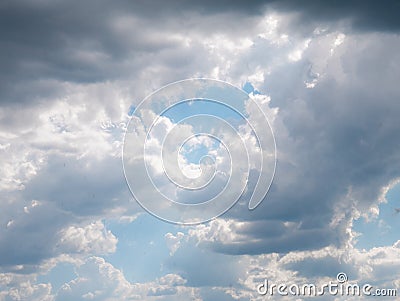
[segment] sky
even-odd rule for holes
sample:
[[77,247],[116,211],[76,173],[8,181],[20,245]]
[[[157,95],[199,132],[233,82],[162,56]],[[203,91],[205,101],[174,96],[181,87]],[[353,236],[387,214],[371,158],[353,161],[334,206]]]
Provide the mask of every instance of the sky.
[[[0,3],[0,203],[0,300],[102,300],[307,300],[307,297],[259,295],[256,287],[266,279],[277,284],[327,283],[345,272],[351,282],[400,291],[400,215],[396,210],[400,205],[400,91],[398,83],[400,76],[399,1],[337,1],[333,4],[320,0],[306,1],[162,1],[93,1],[5,0]],[[215,178],[217,184],[192,196],[161,178],[158,155],[163,138],[175,127],[176,135],[166,141],[165,148],[175,154],[175,137],[181,142],[195,132],[194,128],[178,122],[192,113],[211,112],[231,123],[244,138],[244,146],[251,156],[260,151],[249,127],[237,122],[238,115],[206,103],[186,104],[173,108],[160,117],[148,145],[148,166],[161,192],[181,202],[196,202],[209,199],[219,193],[219,184],[229,180],[233,188],[245,185],[240,199],[230,210],[208,222],[185,226],[163,221],[143,209],[133,196],[124,175],[122,152],[126,130],[132,128],[140,134],[147,119],[156,116],[156,108],[149,108],[138,121],[133,114],[144,98],[168,84],[190,78],[207,78],[229,83],[244,90],[263,111],[271,127],[276,145],[276,171],[267,195],[254,210],[248,210],[248,203],[258,179],[267,177],[253,161],[234,160],[230,169],[223,143],[197,138],[182,148],[181,157],[166,156],[165,164],[180,162],[184,174],[192,176],[199,172],[201,158],[208,154],[221,169]],[[141,185],[141,175],[132,170],[138,181],[134,182],[150,204],[156,195],[150,186]],[[244,167],[251,169],[247,177],[226,177],[227,172]],[[247,107],[250,124],[257,126],[266,121]],[[323,296],[320,300],[364,300],[363,297]],[[227,139],[232,156],[243,154]]]

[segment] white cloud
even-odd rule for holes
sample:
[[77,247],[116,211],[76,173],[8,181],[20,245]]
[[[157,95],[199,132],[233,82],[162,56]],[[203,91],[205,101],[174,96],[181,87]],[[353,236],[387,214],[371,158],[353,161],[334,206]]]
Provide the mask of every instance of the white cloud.
[[67,253],[71,253],[102,254],[112,253],[115,252],[118,240],[110,231],[106,229],[104,225],[101,221],[97,221],[84,226],[70,226],[61,230],[60,235],[61,237],[57,247]]
[[46,301],[50,301],[55,300],[51,294],[52,287],[50,283],[36,283],[35,284],[36,280],[34,276],[13,274],[7,273],[8,274],[0,273],[0,300],[4,301],[13,300],[17,301],[18,300]]
[[95,300],[145,300],[160,300],[161,297],[165,297],[169,300],[181,300],[196,299],[198,294],[195,289],[184,287],[186,281],[178,275],[172,274],[168,274],[152,282],[140,283],[131,283],[126,280],[122,272],[100,257],[90,257],[86,262],[77,269],[77,278],[63,285],[54,299],[58,301],[65,300],[84,300],[88,298]]
[[167,233],[165,236],[166,244],[168,249],[169,249],[171,257],[176,251],[177,251],[181,243],[181,241],[184,237],[184,233],[180,232],[179,232],[175,235],[174,235],[171,233]]

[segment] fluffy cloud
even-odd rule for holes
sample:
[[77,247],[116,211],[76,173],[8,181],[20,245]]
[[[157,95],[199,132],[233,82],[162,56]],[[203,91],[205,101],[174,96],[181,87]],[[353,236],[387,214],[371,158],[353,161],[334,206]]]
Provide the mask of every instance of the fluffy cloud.
[[196,290],[184,287],[186,281],[178,275],[174,274],[168,274],[160,278],[153,282],[145,283],[131,283],[126,280],[122,272],[114,267],[103,259],[98,257],[91,257],[82,265],[77,270],[78,277],[70,282],[63,285],[56,295],[55,300],[83,300],[155,300],[185,300],[186,297],[196,301],[197,295]]
[[[398,55],[382,45],[397,45],[399,41],[396,35],[367,34],[347,36],[338,47],[335,43],[340,33],[327,36],[315,36],[303,54],[303,60],[280,68],[266,76],[263,90],[270,91],[271,105],[280,108],[273,124],[278,148],[278,168],[269,195],[259,208],[253,212],[246,211],[244,206],[239,206],[228,212],[227,217],[246,222],[241,227],[235,226],[219,229],[214,236],[212,223],[206,227],[210,237],[215,237],[218,242],[211,244],[214,249],[229,253],[285,252],[300,248],[315,249],[330,245],[343,246],[350,240],[348,226],[358,213],[366,213],[380,202],[381,189],[398,177],[398,139],[385,139],[396,136],[399,107],[395,100],[398,94],[393,79],[399,76]],[[303,83],[312,68],[320,75],[312,90]],[[380,64],[374,64],[375,75],[364,70],[380,52],[385,53],[385,61]],[[224,236],[219,231],[228,231],[227,237],[241,237],[240,240],[227,241],[217,239]],[[281,74],[287,82],[284,87],[278,79]],[[279,236],[274,236],[276,231],[281,231]],[[292,89],[286,89],[287,85],[292,85]],[[249,233],[243,240],[243,233]],[[199,227],[200,234],[205,231]]]
[[76,252],[80,253],[82,252],[86,253],[103,254],[112,253],[116,251],[117,238],[108,230],[104,229],[104,224],[100,222],[96,222],[88,225],[84,227],[70,226],[62,230],[60,234],[61,237],[58,246],[62,248],[64,252]]
[[[244,5],[239,1],[195,4],[174,1],[154,9],[154,3],[120,1],[112,7],[104,2],[6,2],[0,6],[0,63],[3,71],[0,76],[0,198],[0,265],[2,270],[0,299],[9,300],[75,300],[88,299],[103,300],[156,299],[177,300],[217,298],[223,300],[256,298],[254,286],[265,277],[277,281],[321,281],[332,278],[339,269],[356,280],[398,287],[398,244],[365,251],[354,249],[353,221],[361,216],[376,215],[382,198],[382,189],[399,177],[398,101],[399,55],[398,21],[395,1],[384,4],[367,2],[355,7],[351,1],[333,7],[323,1],[313,1],[301,6],[291,1],[257,1]],[[135,105],[150,92],[168,82],[193,76],[208,76],[230,81],[239,86],[249,81],[255,89],[253,96],[262,102],[273,124],[278,148],[278,167],[275,179],[267,198],[255,211],[248,212],[246,205],[248,193],[224,216],[205,225],[160,235],[171,253],[164,266],[179,271],[149,282],[133,283],[127,280],[122,272],[101,257],[89,257],[118,251],[118,236],[108,231],[103,219],[134,221],[139,207],[132,203],[121,170],[121,145],[130,105]],[[44,273],[59,262],[68,259],[77,266],[77,278],[65,284],[59,292],[53,292],[50,284],[37,281],[37,272]]]

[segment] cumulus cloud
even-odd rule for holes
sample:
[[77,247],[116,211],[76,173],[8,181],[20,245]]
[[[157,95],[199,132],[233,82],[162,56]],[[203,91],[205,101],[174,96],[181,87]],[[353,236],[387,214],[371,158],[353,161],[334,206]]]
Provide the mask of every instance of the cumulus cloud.
[[62,230],[60,234],[61,237],[58,246],[62,248],[64,252],[74,252],[74,251],[79,253],[84,252],[84,253],[103,254],[115,252],[116,249],[117,239],[110,231],[105,229],[103,223],[99,222],[95,222],[83,227],[71,226]]
[[82,265],[77,270],[78,277],[70,282],[63,285],[56,295],[55,300],[83,300],[144,300],[185,300],[185,298],[196,300],[197,296],[196,290],[184,287],[186,281],[178,275],[174,274],[168,274],[160,278],[153,282],[143,283],[131,283],[126,280],[122,272],[114,267],[103,259],[98,257],[91,257]]
[[[193,3],[148,1],[108,3],[6,1],[0,5],[0,64],[3,71],[0,76],[0,192],[0,232],[1,300],[80,300],[84,299],[105,300],[153,299],[180,300],[197,299],[256,300],[254,286],[263,278],[300,282],[311,279],[321,281],[332,278],[337,271],[345,271],[353,279],[398,287],[398,243],[365,251],[354,248],[355,233],[352,222],[357,218],[377,215],[384,188],[399,177],[399,93],[397,81],[400,77],[397,2],[349,1],[332,6],[324,1],[312,1],[301,5],[292,1],[226,1]],[[248,191],[235,207],[221,218],[193,228],[164,231],[160,237],[167,247],[166,268],[177,271],[139,283],[128,282],[123,272],[99,256],[118,251],[118,236],[107,229],[104,219],[135,222],[139,208],[131,201],[121,168],[121,146],[129,110],[150,92],[166,83],[193,76],[215,77],[241,86],[248,81],[254,89],[253,95],[263,106],[273,124],[278,150],[278,166],[275,180],[266,199],[255,211],[247,211]],[[63,260],[70,260],[77,267],[77,277],[54,292],[51,285],[37,280],[37,273],[44,273]],[[250,189],[257,175],[252,173],[248,184]]]
[[[397,94],[393,80],[399,73],[397,53],[388,50],[383,45],[390,43],[394,45],[399,42],[396,35],[378,35],[374,33],[348,36],[334,52],[329,51],[339,35],[314,37],[306,51],[300,63],[292,63],[268,75],[265,80],[264,89],[270,91],[271,105],[280,108],[274,122],[274,129],[278,147],[278,167],[273,185],[266,199],[256,211],[250,212],[239,206],[228,212],[228,216],[238,220],[248,221],[245,227],[227,228],[228,236],[235,236],[232,231],[248,233],[247,239],[229,241],[219,240],[219,244],[212,244],[212,248],[231,253],[266,252],[285,252],[299,248],[314,249],[330,245],[344,246],[350,238],[347,228],[358,212],[367,212],[379,204],[381,189],[397,178],[398,140],[384,137],[396,137],[396,120],[399,108],[395,99]],[[378,52],[386,52],[386,62],[374,65],[375,75],[363,71],[371,56],[375,57]],[[309,90],[302,81],[310,68],[316,68],[321,75],[315,87]],[[294,84],[291,89],[281,86],[281,81],[276,81],[282,74],[288,85]],[[282,233],[276,239],[270,234],[270,229],[281,229]],[[321,64],[322,57],[325,57],[325,64]],[[212,229],[212,223],[205,228]],[[200,234],[205,230],[199,227]]]

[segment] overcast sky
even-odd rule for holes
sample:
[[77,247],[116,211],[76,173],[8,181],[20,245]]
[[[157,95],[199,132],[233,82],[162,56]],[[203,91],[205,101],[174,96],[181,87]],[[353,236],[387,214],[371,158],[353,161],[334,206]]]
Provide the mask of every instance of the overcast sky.
[[[297,1],[61,1],[6,1],[0,3],[0,213],[0,300],[266,300],[270,297],[257,295],[256,286],[265,279],[278,283],[321,283],[333,280],[340,271],[346,273],[351,281],[383,288],[400,288],[400,216],[395,209],[400,207],[400,188],[396,185],[400,178],[400,51],[400,3],[396,1],[337,1],[333,4],[318,0],[301,3]],[[134,200],[124,178],[121,155],[124,132],[133,109],[150,93],[171,82],[193,77],[205,77],[226,81],[251,93],[262,106],[274,132],[277,150],[277,167],[274,180],[266,199],[253,212],[247,209],[246,196],[224,215],[208,223],[183,227],[161,221],[143,210]],[[173,119],[163,118],[164,130],[173,123]],[[154,138],[159,142],[165,133],[160,130]],[[249,190],[255,179],[249,177]]]

